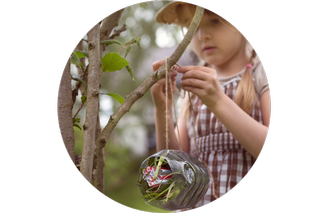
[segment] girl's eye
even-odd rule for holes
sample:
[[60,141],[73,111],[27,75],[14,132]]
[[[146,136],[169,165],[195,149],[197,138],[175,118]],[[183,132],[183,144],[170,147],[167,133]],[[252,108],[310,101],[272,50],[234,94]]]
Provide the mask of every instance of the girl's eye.
[[212,18],[211,23],[216,24],[218,24],[220,22],[219,19],[215,18],[217,19],[213,19]]

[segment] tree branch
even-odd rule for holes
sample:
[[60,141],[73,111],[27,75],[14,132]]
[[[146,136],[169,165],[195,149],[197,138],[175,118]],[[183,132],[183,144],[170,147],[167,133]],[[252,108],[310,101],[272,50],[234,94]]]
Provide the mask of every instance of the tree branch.
[[72,97],[71,84],[70,63],[70,59],[69,59],[65,67],[61,80],[59,89],[58,100],[58,112],[59,124],[62,137],[67,150],[73,162],[75,162],[75,155],[74,150],[75,142],[73,129],[72,110],[73,104]]
[[[127,96],[125,100],[118,108],[110,118],[107,124],[102,131],[99,137],[96,141],[96,147],[94,155],[94,169],[97,163],[97,160],[100,154],[100,150],[104,147],[107,141],[113,130],[123,115],[128,112],[132,105],[140,98],[160,79],[165,76],[166,71],[165,69],[165,65],[162,65],[158,70],[152,73],[152,75],[147,78],[139,87]],[[182,41],[172,55],[167,59],[167,63],[169,68],[176,64],[179,59],[191,41],[193,36],[195,33],[198,27],[204,12],[204,8],[198,7],[198,5],[196,11],[187,33]]]
[[92,181],[93,162],[93,158],[95,147],[95,140],[96,128],[98,119],[99,111],[99,86],[100,82],[99,78],[100,66],[100,32],[99,34],[100,27],[97,23],[88,33],[88,40],[89,60],[89,64],[87,80],[87,91],[86,114],[86,119],[83,127],[84,131],[83,151],[82,156],[80,167],[81,172],[87,180],[91,183]]
[[120,36],[121,32],[128,30],[127,29],[125,24],[119,29],[114,30],[113,34],[110,36],[109,35],[108,41],[109,39],[113,39],[117,36]]
[[100,28],[100,39],[101,41],[106,40],[108,39],[113,29],[117,26],[118,26],[119,19],[121,18],[122,12],[125,10],[123,9],[122,9],[118,11],[105,18]]

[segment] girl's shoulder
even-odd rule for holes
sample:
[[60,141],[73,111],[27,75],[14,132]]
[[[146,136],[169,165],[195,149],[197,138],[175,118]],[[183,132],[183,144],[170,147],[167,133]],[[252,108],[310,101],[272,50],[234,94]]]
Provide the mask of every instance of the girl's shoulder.
[[224,87],[226,86],[234,83],[241,80],[242,76],[245,71],[245,68],[242,69],[242,70],[237,73],[227,77],[219,77],[218,79],[221,86]]
[[[264,69],[260,61],[259,61],[253,66],[252,71],[252,76],[256,92],[260,96],[266,91],[270,88],[269,87],[266,74]],[[223,87],[227,86],[228,88],[228,85],[233,84],[240,81],[244,73],[246,68],[243,68],[240,72],[234,75],[227,77],[219,78],[220,85]]]
[[253,79],[256,91],[259,96],[260,96],[266,91],[270,88],[269,87],[266,74],[261,62],[258,62],[256,66],[253,67]]

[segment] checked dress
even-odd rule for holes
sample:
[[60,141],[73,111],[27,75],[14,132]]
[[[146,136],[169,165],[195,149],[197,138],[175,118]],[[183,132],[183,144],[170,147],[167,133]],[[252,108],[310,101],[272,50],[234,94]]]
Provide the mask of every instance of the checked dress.
[[[193,101],[193,108],[195,115],[195,120],[196,138],[201,159],[205,161],[213,175],[216,195],[220,197],[224,195],[243,179],[253,165],[255,160],[239,143],[220,121],[215,116],[201,101],[196,95]],[[266,77],[261,63],[258,63],[253,69],[252,73],[258,100],[251,113],[251,117],[263,124],[261,109],[260,108],[260,97],[265,91],[269,89]],[[220,84],[225,93],[232,99],[234,100],[237,87],[246,68],[234,76],[219,79]],[[198,157],[193,134],[193,116],[189,116],[187,123],[188,133],[190,140],[190,154],[195,157]],[[193,208],[199,207],[216,200],[212,194],[212,181],[210,181],[209,189],[202,199]],[[190,209],[184,209],[180,211],[189,210]]]

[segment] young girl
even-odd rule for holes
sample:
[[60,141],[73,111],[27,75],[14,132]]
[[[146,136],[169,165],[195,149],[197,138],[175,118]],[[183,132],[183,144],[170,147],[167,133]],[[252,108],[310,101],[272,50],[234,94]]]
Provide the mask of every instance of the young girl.
[[[178,72],[183,74],[180,84],[183,90],[190,92],[191,96],[192,107],[189,106],[188,94],[180,101],[178,125],[182,146],[182,150],[202,159],[208,166],[213,176],[215,188],[215,193],[219,198],[234,187],[247,173],[253,165],[261,150],[267,135],[270,116],[270,98],[269,89],[265,73],[261,64],[254,51],[242,34],[229,23],[218,15],[206,10],[199,26],[191,42],[191,48],[203,62],[203,66],[186,66],[178,68]],[[175,1],[168,4],[157,13],[156,20],[161,23],[173,23],[183,27],[188,27],[192,19],[195,9],[194,5]],[[164,114],[165,104],[165,79],[161,79],[151,88],[151,92],[155,107],[157,151],[165,149],[165,118]],[[179,142],[172,119],[169,119],[169,149],[179,149]],[[204,205],[216,199],[212,191],[211,184],[206,194],[194,208]],[[154,71],[160,67],[163,61],[158,61],[153,64]],[[194,140],[193,126],[195,123],[196,144]],[[171,75],[174,81],[177,74],[171,71]],[[199,156],[197,150],[196,145],[198,146]]]

